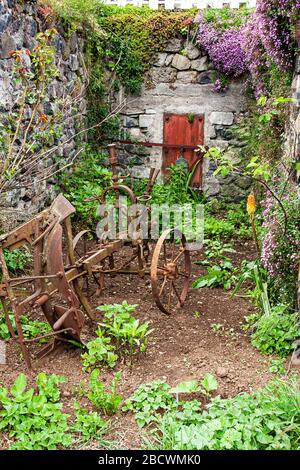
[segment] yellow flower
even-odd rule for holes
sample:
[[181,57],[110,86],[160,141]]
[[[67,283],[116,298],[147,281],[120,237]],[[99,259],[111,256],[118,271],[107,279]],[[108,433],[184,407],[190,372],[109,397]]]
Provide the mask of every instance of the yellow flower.
[[255,197],[253,193],[250,193],[247,200],[247,210],[250,217],[254,215],[256,211],[256,202]]

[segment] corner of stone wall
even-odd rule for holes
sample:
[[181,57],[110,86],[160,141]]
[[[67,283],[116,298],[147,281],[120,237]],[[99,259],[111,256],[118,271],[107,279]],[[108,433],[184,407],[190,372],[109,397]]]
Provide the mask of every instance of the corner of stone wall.
[[[1,0],[0,5],[0,120],[11,108],[15,91],[12,80],[12,72],[13,60],[8,53],[12,50],[27,48],[31,50],[36,44],[35,38],[37,33],[53,26],[46,23],[39,11],[37,0],[32,0],[20,3],[15,0]],[[50,114],[55,112],[55,103],[63,96],[78,97],[78,90],[84,90],[87,84],[87,79],[83,53],[84,49],[84,40],[74,32],[70,37],[65,37],[63,29],[60,25],[54,25],[59,32],[55,39],[55,45],[57,52],[57,65],[60,75],[49,88],[50,101],[46,105],[45,113]],[[14,227],[42,209],[52,201],[56,194],[56,177],[50,180],[41,182],[34,181],[33,188],[23,188],[15,190],[1,197],[0,205],[1,211],[1,231],[5,231]],[[74,135],[85,119],[87,103],[83,91],[82,98],[77,105],[76,112],[72,111],[72,115],[66,115],[64,123],[63,135],[56,144],[61,143],[56,156],[60,157],[63,165],[74,157],[76,150],[76,144],[74,138],[62,145]],[[48,159],[45,165],[51,165],[53,159]]]

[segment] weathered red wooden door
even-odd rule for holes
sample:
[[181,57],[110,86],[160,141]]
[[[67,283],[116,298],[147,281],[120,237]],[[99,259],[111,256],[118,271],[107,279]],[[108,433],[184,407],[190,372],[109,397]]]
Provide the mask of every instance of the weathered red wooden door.
[[[162,165],[163,175],[167,175],[170,165],[175,164],[181,153],[188,162],[190,171],[194,165],[199,159],[199,156],[195,153],[193,149],[184,149],[185,146],[192,146],[203,145],[204,141],[204,115],[180,115],[165,113],[164,116],[164,144],[179,146],[179,147],[164,148],[163,153],[163,163]],[[195,186],[201,186],[202,178],[202,164],[200,163],[195,171],[192,183]],[[180,146],[183,146],[183,151],[181,151]]]

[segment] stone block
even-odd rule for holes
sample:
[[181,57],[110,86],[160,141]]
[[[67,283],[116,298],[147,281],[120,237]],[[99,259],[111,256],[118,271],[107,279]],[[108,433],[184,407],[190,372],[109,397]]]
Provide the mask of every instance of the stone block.
[[136,128],[130,128],[128,131],[131,137],[135,138],[133,139],[137,139],[139,140],[144,138],[144,136],[140,128],[138,127]]
[[130,128],[137,127],[139,125],[139,121],[138,118],[137,118],[126,116],[124,120],[124,125],[125,127]]
[[69,66],[71,70],[72,71],[74,72],[78,70],[79,66],[78,58],[77,55],[71,53],[69,61]]
[[199,75],[198,79],[198,83],[201,85],[209,85],[213,83],[214,79],[213,80],[213,75],[211,71],[206,71],[208,72],[201,72]]
[[234,120],[234,116],[232,112],[212,112],[210,116],[210,120],[211,124],[220,125],[232,125]]
[[191,69],[200,72],[207,71],[209,66],[208,60],[206,56],[199,58],[196,60],[192,60],[191,65]]
[[152,126],[155,116],[156,115],[150,114],[141,114],[139,117],[139,127],[142,128],[147,128],[151,126]]
[[0,58],[2,59],[6,59],[10,57],[9,52],[16,49],[16,45],[15,41],[13,37],[7,33],[3,33],[1,36],[0,41]]
[[154,63],[154,66],[159,67],[165,66],[164,65],[167,57],[167,53],[164,52],[162,53],[157,54],[156,59]]
[[187,57],[192,60],[197,59],[200,55],[200,50],[195,45],[190,43],[185,49]]
[[183,70],[187,70],[189,69],[191,65],[191,61],[185,56],[179,54],[175,54],[172,61],[172,66],[178,70],[183,71]]
[[215,195],[219,194],[220,190],[220,185],[218,180],[215,176],[211,175],[206,175],[204,178],[203,190],[206,196],[209,197],[215,196]]
[[174,56],[173,54],[168,54],[165,60],[165,65],[168,66],[171,64]]
[[217,137],[220,139],[228,141],[232,140],[234,137],[233,132],[229,129],[225,127],[225,128],[221,126],[217,126],[216,129],[217,133]]
[[252,178],[248,176],[237,176],[235,179],[235,184],[240,188],[244,190],[248,189],[252,184],[253,182]]
[[198,74],[196,71],[179,71],[177,75],[177,81],[181,83],[188,84],[192,83],[196,83]]
[[12,17],[11,13],[4,13],[6,14],[1,14],[0,19],[0,33],[2,33],[7,29],[10,22],[12,18]]
[[174,52],[172,53],[180,52],[180,51],[182,48],[182,42],[181,40],[177,38],[174,38],[170,40],[169,41],[166,47],[165,46],[165,51],[168,52]]
[[173,68],[169,67],[160,67],[158,68],[153,68],[151,71],[150,75],[152,80],[154,84],[161,83],[170,83],[174,81],[176,77],[176,72]]

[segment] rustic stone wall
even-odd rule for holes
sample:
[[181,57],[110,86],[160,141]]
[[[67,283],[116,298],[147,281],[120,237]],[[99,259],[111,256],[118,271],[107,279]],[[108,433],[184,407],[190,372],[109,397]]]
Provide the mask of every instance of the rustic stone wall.
[[[293,106],[291,118],[292,122],[292,157],[294,161],[300,163],[300,52],[296,59],[295,67],[295,71],[293,83],[292,88],[293,98],[296,100]],[[300,20],[296,27],[296,35],[299,51],[300,49]],[[300,170],[298,170],[296,176],[296,180],[298,185],[300,186]]]
[[[55,38],[55,45],[57,52],[57,65],[60,74],[50,87],[48,91],[50,100],[46,105],[45,114],[55,113],[56,103],[61,99],[78,97],[78,90],[82,90],[83,99],[78,100],[75,111],[65,116],[63,134],[59,141],[53,141],[54,146],[61,144],[56,153],[45,163],[50,165],[56,157],[61,157],[62,165],[74,157],[76,145],[74,140],[69,141],[83,122],[86,111],[86,104],[84,89],[87,81],[83,56],[84,40],[74,33],[67,39],[60,25],[48,25],[37,6],[37,0],[18,2],[14,0],[0,0],[0,121],[11,108],[14,102],[16,91],[13,84],[12,75],[13,60],[8,53],[12,50],[27,48],[31,51],[36,43],[35,37],[37,33],[53,26],[60,32]],[[56,193],[56,179],[52,177],[50,181],[33,181],[33,187],[16,189],[2,197],[0,202],[1,220],[1,232],[9,229],[41,210],[52,201]]]
[[[228,145],[236,144],[231,128],[236,122],[238,118],[247,108],[245,97],[245,83],[238,81],[231,82],[227,90],[223,92],[215,92],[214,85],[216,74],[207,57],[193,44],[186,45],[183,40],[177,38],[170,41],[164,51],[158,54],[155,62],[151,69],[142,93],[139,98],[128,96],[127,105],[122,112],[123,124],[123,137],[130,136],[133,140],[163,143],[163,113],[204,115],[205,125],[204,135],[205,145],[223,148]],[[237,202],[243,198],[251,183],[249,178],[238,177],[216,178],[213,173],[216,167],[206,159],[204,169],[203,189],[209,197],[220,196]],[[135,165],[134,169],[139,174],[146,176],[150,166],[161,167],[162,163],[162,150],[156,147],[149,151],[140,146],[132,145],[127,145],[125,149],[127,159]],[[123,94],[119,93],[119,100],[124,99]]]

